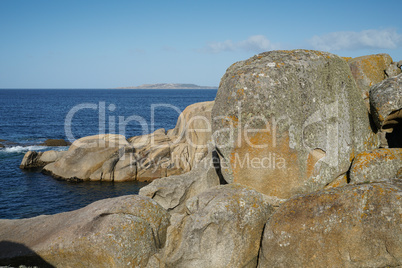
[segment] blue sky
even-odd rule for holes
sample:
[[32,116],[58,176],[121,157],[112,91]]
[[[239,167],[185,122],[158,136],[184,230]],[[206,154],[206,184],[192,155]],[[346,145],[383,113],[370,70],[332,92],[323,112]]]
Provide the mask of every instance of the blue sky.
[[217,86],[226,69],[234,62],[246,59],[261,52],[270,50],[303,48],[329,51],[338,55],[355,57],[369,54],[388,53],[396,61],[402,60],[402,1],[297,1],[217,1],[174,1],[149,1],[57,0],[0,0],[0,88],[105,88],[125,86],[135,86],[146,83],[192,83],[209,86]]

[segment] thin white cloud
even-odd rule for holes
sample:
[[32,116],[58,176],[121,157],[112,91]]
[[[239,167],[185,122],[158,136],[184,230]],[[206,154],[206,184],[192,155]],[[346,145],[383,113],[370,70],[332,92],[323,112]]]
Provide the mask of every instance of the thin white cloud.
[[218,53],[228,51],[238,51],[242,50],[244,51],[261,52],[275,49],[276,45],[275,45],[263,35],[255,35],[251,36],[245,40],[235,42],[231,40],[227,40],[222,42],[212,42],[207,45],[203,50],[204,52],[213,53]]
[[359,32],[354,32],[350,31],[346,32],[333,32],[325,35],[319,36],[315,36],[309,40],[310,45],[315,49],[329,51],[344,50],[369,49],[394,49],[402,47],[402,35],[398,33],[395,29],[386,29],[382,30],[370,29]]
[[177,49],[173,47],[169,46],[164,46],[160,49],[162,49],[162,51],[167,52],[177,52]]

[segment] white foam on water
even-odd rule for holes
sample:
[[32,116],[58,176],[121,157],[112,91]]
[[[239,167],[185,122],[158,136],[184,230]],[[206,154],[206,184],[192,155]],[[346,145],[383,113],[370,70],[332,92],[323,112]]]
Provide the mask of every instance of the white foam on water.
[[8,147],[0,149],[0,152],[9,153],[20,153],[30,151],[42,151],[51,150],[60,151],[64,151],[68,149],[68,147],[52,147],[36,145],[33,145],[29,146],[16,146]]
[[38,146],[32,145],[34,146],[16,146],[5,148],[4,147],[1,151],[8,153],[19,153],[27,151],[35,151],[44,150],[48,148],[47,146]]

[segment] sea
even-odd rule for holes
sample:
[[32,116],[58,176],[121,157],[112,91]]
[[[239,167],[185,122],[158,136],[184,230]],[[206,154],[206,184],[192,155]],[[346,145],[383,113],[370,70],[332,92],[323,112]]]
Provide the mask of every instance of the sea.
[[217,89],[158,90],[154,89],[62,89],[0,89],[0,143],[6,148],[0,148],[0,219],[16,219],[32,217],[45,214],[49,215],[79,209],[97,200],[131,194],[137,194],[140,188],[147,184],[142,182],[89,182],[75,183],[58,180],[43,174],[38,170],[21,170],[19,166],[26,151],[67,150],[69,147],[47,147],[42,145],[46,139],[64,139],[71,142],[82,137],[104,133],[115,133],[130,137],[150,133],[159,128],[170,129],[174,128],[180,112],[192,103],[215,100]]

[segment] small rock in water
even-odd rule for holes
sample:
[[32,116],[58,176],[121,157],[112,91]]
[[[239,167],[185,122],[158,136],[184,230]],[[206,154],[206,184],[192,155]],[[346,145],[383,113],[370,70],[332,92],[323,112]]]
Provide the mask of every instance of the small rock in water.
[[75,177],[70,177],[72,178],[65,179],[69,182],[77,182],[75,183],[83,182],[83,180],[79,178]]
[[5,145],[1,143],[8,142],[6,140],[2,139],[0,139],[0,148],[5,148]]
[[43,144],[43,145],[48,146],[70,146],[71,144],[70,142],[66,141],[63,139],[47,139]]

